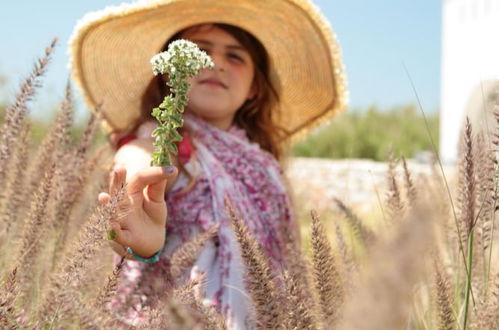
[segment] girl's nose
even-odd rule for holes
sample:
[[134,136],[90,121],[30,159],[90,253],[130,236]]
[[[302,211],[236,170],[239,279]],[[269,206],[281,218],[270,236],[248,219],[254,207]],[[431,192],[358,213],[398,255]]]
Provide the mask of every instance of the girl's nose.
[[212,69],[219,71],[225,71],[225,65],[226,65],[225,61],[222,56],[213,54],[214,55],[209,55],[211,56],[214,63],[214,68]]

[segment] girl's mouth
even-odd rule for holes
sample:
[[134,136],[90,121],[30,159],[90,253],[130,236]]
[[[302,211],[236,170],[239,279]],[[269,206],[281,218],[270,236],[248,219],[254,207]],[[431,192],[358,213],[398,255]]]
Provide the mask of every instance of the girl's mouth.
[[200,84],[204,84],[217,87],[217,86],[222,88],[227,89],[227,87],[225,84],[218,80],[213,78],[209,78],[200,81]]

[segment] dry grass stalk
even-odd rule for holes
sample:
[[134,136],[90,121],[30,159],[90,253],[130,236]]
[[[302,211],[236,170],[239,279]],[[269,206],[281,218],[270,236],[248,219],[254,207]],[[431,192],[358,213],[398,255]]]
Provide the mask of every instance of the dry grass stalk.
[[497,201],[496,176],[496,161],[493,151],[487,142],[482,131],[475,138],[474,159],[474,163],[477,164],[475,171],[476,173],[477,182],[476,187],[478,199],[478,204],[480,211],[480,215],[484,221],[488,222],[493,215],[495,205]]
[[90,330],[116,329],[114,316],[109,313],[108,310],[101,308],[97,308],[92,304],[88,303],[88,300],[83,299],[79,292],[75,292],[71,297],[72,301],[72,309],[68,311],[65,311],[64,317],[64,321],[57,324],[59,328],[62,324],[66,323],[66,326],[78,324],[78,329]]
[[285,270],[283,273],[283,280],[285,288],[282,301],[284,301],[287,307],[286,308],[287,315],[284,329],[296,330],[305,329],[309,330],[320,329],[317,321],[317,317],[314,306],[310,304],[310,299],[303,299],[304,295],[301,284],[299,282],[300,278],[295,274],[291,274]]
[[88,123],[79,145],[75,154],[70,156],[68,161],[59,173],[60,183],[56,198],[57,207],[55,215],[55,228],[59,228],[55,249],[55,254],[53,260],[54,266],[59,259],[67,243],[68,227],[69,222],[67,220],[70,216],[74,205],[82,194],[84,186],[88,177],[91,173],[92,165],[87,163],[88,153],[91,142],[95,136],[96,128],[96,117],[92,115]]
[[65,148],[69,146],[71,138],[70,134],[71,128],[73,124],[74,118],[74,105],[72,91],[70,82],[68,81],[65,88],[65,95],[63,100],[60,106],[60,112],[56,118],[55,123],[54,136],[56,141],[58,141],[58,145],[62,147],[56,151],[56,157],[63,155],[66,151]]
[[393,152],[390,152],[389,160],[388,164],[387,181],[387,188],[388,186],[386,201],[386,208],[391,220],[393,221],[398,219],[402,217],[404,213],[404,204],[403,204],[400,192],[399,184],[397,181],[396,169],[397,163],[394,157]]
[[197,303],[197,307],[201,312],[203,316],[204,322],[204,330],[222,330],[227,329],[223,316],[219,313],[217,311],[215,306],[207,306],[202,303],[198,297],[196,301]]
[[347,276],[346,281],[349,287],[352,288],[355,281],[358,275],[358,270],[351,251],[346,244],[344,236],[338,223],[335,223],[335,232],[339,249],[343,263],[345,266],[348,273]]
[[311,224],[312,228],[311,235],[312,259],[315,287],[318,293],[319,305],[322,313],[324,324],[332,328],[339,320],[345,297],[344,286],[333,251],[324,228],[316,213],[312,210],[311,214],[312,220]]
[[184,329],[202,330],[203,326],[197,319],[193,318],[192,310],[177,300],[174,296],[163,298],[159,307],[153,309],[148,312],[148,321],[140,326],[139,329],[144,329],[161,330],[165,329],[172,330],[186,330]]
[[[160,327],[166,323],[166,320],[163,320],[163,314],[161,310],[157,308],[156,308],[147,312],[146,319],[146,321],[139,325],[134,328],[134,329],[139,330],[160,329]],[[167,328],[165,327],[163,326],[163,328]]]
[[416,202],[417,194],[417,190],[408,167],[405,157],[402,157],[402,163],[403,165],[406,195],[407,205],[411,205]]
[[197,313],[199,318],[199,322],[202,326],[204,330],[221,330],[226,329],[225,321],[220,313],[218,313],[215,306],[207,306],[203,301],[205,294],[204,288],[206,287],[206,280],[203,275],[199,275],[197,279],[191,281],[192,284],[185,286],[186,291],[185,292],[187,300],[184,301],[185,303],[190,305],[193,310]]
[[123,256],[120,261],[114,268],[111,275],[107,279],[105,285],[101,289],[99,293],[95,302],[95,307],[102,310],[106,309],[108,304],[116,293],[118,288],[119,280],[125,258]]
[[495,146],[494,148],[495,150],[493,151],[497,151],[497,147],[499,146],[499,132],[497,132],[497,127],[499,127],[499,105],[496,105],[494,109],[493,113],[496,123],[496,130],[493,134],[491,143]]
[[170,259],[171,268],[171,272],[172,278],[176,279],[181,277],[184,272],[188,269],[193,266],[199,254],[203,248],[206,242],[215,237],[218,232],[218,226],[213,226],[206,231],[193,238],[193,239],[185,243],[176,250],[172,255]]
[[125,194],[125,186],[123,186],[112,196],[110,201],[105,206],[99,206],[96,212],[85,225],[69,253],[62,269],[51,277],[48,291],[44,297],[39,315],[43,316],[48,323],[56,322],[60,316],[66,314],[72,307],[76,308],[71,297],[74,293],[71,291],[82,281],[89,259],[93,258],[105,240],[105,233],[107,232],[110,220],[116,211]]
[[[24,174],[25,169],[25,165],[29,163],[29,141],[30,125],[25,125],[14,154],[14,157],[12,169],[7,176],[5,185],[3,185],[3,193],[9,198],[0,199],[0,203],[4,204],[0,208],[0,239],[2,242],[0,245],[0,251],[2,250],[2,243],[6,242],[9,238],[9,234],[12,230],[16,230],[18,226],[18,221],[13,221],[16,219],[22,219],[24,216],[23,212],[25,209],[23,206],[25,198],[28,192],[26,191],[24,183],[26,178]],[[2,232],[2,226],[4,227]]]
[[489,260],[489,256],[492,251],[488,250],[493,240],[492,233],[496,211],[498,182],[496,176],[496,164],[495,157],[481,132],[475,139],[474,158],[476,177],[477,212],[475,229],[476,235],[476,248],[474,252],[474,272],[476,275],[474,278],[474,287],[478,288],[481,296],[485,297],[487,293],[489,271],[490,269]]
[[466,256],[464,257],[465,263],[465,296],[463,308],[464,320],[464,327],[466,327],[468,322],[470,297],[472,292],[472,284],[474,280],[472,275],[474,263],[473,257],[475,253],[474,244],[474,233],[477,210],[476,209],[476,183],[474,157],[474,147],[471,123],[467,117],[460,147],[459,178],[458,195],[459,208],[458,221],[458,229],[460,232],[460,248]]
[[174,299],[169,297],[166,302],[165,306],[167,317],[168,323],[168,329],[175,330],[181,330],[188,329],[199,330],[203,329],[202,325],[195,319],[192,316],[189,309],[185,307]]
[[412,207],[406,219],[398,224],[392,239],[380,241],[371,249],[371,253],[356,290],[351,292],[343,314],[344,320],[339,329],[405,329],[409,318],[414,286],[422,277],[424,266],[423,257],[427,249],[431,248],[433,241],[433,235],[432,224],[434,220],[430,207],[425,203]]
[[229,213],[237,240],[238,239],[241,256],[246,266],[245,273],[245,282],[247,291],[251,297],[255,311],[255,321],[258,329],[280,329],[284,323],[282,307],[278,300],[279,296],[273,274],[271,273],[270,262],[254,237],[249,232],[242,219],[236,216],[234,209],[228,199],[226,199],[226,208]]
[[460,169],[459,196],[459,221],[461,225],[461,231],[463,244],[465,247],[475,225],[476,207],[476,184],[474,159],[473,155],[474,151],[471,125],[469,119],[467,119],[463,136],[462,146],[463,150],[460,162]]
[[33,283],[33,273],[39,253],[45,242],[43,239],[46,226],[50,224],[50,219],[46,219],[47,211],[47,207],[52,190],[54,173],[56,164],[52,164],[46,174],[34,199],[31,204],[30,210],[24,226],[23,233],[21,237],[20,250],[17,254],[16,263],[16,267],[19,271],[19,282],[22,286],[22,291],[25,295],[28,294]]
[[487,297],[489,299],[481,300],[478,305],[475,312],[475,316],[470,323],[469,328],[473,330],[492,329],[499,329],[499,272],[495,278],[495,283],[492,281],[489,283],[493,292],[491,296]]
[[206,285],[204,276],[200,274],[186,283],[186,284],[173,290],[173,296],[177,301],[181,303],[190,310],[190,314],[193,319],[195,319],[197,324],[202,325],[202,328],[206,330],[214,330],[225,329],[225,326],[220,314],[216,312],[214,306],[209,307],[204,305],[202,301],[204,297],[204,286]]
[[436,257],[434,261],[435,279],[435,286],[436,306],[438,321],[437,320],[438,329],[443,330],[453,330],[457,327],[456,321],[454,315],[453,308],[452,293],[449,280],[447,275],[444,269],[441,261],[439,257]]
[[[352,211],[343,205],[348,221],[356,226],[361,241],[370,246],[370,257],[366,264],[355,264],[337,224],[338,247],[348,268],[365,270],[358,285],[344,286],[324,229],[316,216],[312,220],[314,271],[320,294],[312,294],[309,266],[297,245],[297,241],[289,227],[283,227],[284,270],[282,278],[276,278],[271,271],[270,263],[263,250],[249,233],[242,219],[237,217],[229,203],[228,207],[246,267],[247,290],[254,300],[258,328],[319,329],[319,303],[325,319],[324,328],[367,329],[407,328],[414,284],[419,280],[426,248],[434,242],[431,227],[435,214],[425,205],[421,206],[416,199],[415,187],[404,159],[408,221],[397,222],[391,240],[385,241],[384,235],[376,235],[365,228]],[[97,126],[95,117],[91,119],[75,151],[68,152],[69,132],[72,115],[70,90],[68,85],[62,111],[41,148],[47,157],[35,175],[53,177],[47,181],[60,183],[55,197],[48,183],[37,184],[40,188],[30,208],[19,204],[30,197],[11,198],[0,210],[4,217],[19,218],[21,213],[33,216],[25,225],[18,267],[11,267],[3,255],[0,262],[7,265],[0,274],[7,276],[0,288],[0,328],[50,328],[115,329],[118,323],[105,307],[116,290],[121,264],[117,266],[100,292],[86,292],[100,282],[100,275],[88,276],[88,270],[98,266],[94,257],[102,244],[108,221],[119,203],[123,190],[107,205],[100,208],[83,228],[74,247],[70,249],[60,268],[50,269],[50,263],[40,263],[50,257],[50,248],[44,249],[43,228],[52,223],[51,206],[56,206],[54,230],[63,234],[62,248],[81,225],[66,220],[81,214],[95,202],[96,192],[90,191],[91,198],[80,198],[95,180],[89,179],[100,160],[100,151],[89,161],[88,154]],[[150,288],[140,292],[157,306],[149,312],[149,321],[143,329],[224,329],[225,325],[216,310],[201,303],[203,296],[192,282],[176,291],[182,302],[171,295],[174,276],[191,267],[203,243],[217,232],[213,229],[197,237],[172,257],[172,267],[166,263],[145,268],[144,274],[150,271],[158,272],[157,283],[146,283]],[[466,133],[462,177],[461,214],[466,233],[476,231],[478,239],[477,246],[492,253],[494,215],[497,198],[496,175],[497,163],[488,153],[480,138],[471,143],[471,125]],[[29,182],[15,181],[24,178],[15,171],[25,171],[19,165],[34,159],[27,159],[28,130],[23,127],[27,101],[33,93],[38,77],[36,72],[26,82],[1,131],[0,157],[9,152],[11,163],[0,160],[1,175],[5,178],[2,192],[6,195],[16,194],[13,186],[29,192]],[[495,288],[488,276],[479,272],[486,260],[473,256],[473,287],[486,286],[484,293],[477,295],[473,318],[470,318],[469,329],[499,329],[499,274]],[[448,278],[439,263],[435,271],[437,311],[442,329],[452,328],[455,323]],[[392,160],[389,168],[390,192],[388,203],[392,205],[392,216],[406,212],[395,175],[395,164]],[[39,299],[33,289],[43,272],[48,272],[49,283]],[[29,299],[35,301],[24,313],[18,308]],[[39,323],[30,324],[29,319],[42,315]],[[63,166],[53,166],[51,159],[58,159]],[[438,217],[448,219],[448,212],[439,212]],[[478,201],[471,204],[474,188]],[[11,228],[11,235],[19,235],[17,228]],[[13,251],[15,247],[5,251],[5,256]],[[475,187],[469,185],[470,180],[475,180]],[[458,292],[463,283],[456,283]],[[459,259],[456,267],[463,267]],[[38,311],[31,310],[38,303]]]
[[[85,197],[92,196],[96,196],[99,192],[104,191],[108,188],[109,168],[106,164],[112,159],[112,154],[108,145],[103,145],[97,148],[83,165],[77,174],[74,169],[68,168],[64,170],[66,174],[66,178],[73,176],[73,182],[67,186],[67,193],[72,196],[65,199],[73,202],[67,203],[65,207],[61,207],[58,209],[67,210],[68,216],[62,221],[56,220],[60,224],[54,227],[60,233],[59,241],[63,255],[67,247],[70,245],[68,241],[81,229],[82,223],[81,219],[86,217],[86,215],[94,210],[96,205],[96,199],[90,199]],[[60,256],[54,254],[54,263],[61,260]],[[65,212],[59,212],[60,220],[64,219],[61,215]],[[68,161],[66,163],[72,165],[75,161]],[[72,191],[78,187],[77,191]]]
[[203,328],[206,330],[221,330],[226,329],[226,325],[222,315],[217,311],[216,306],[212,305],[209,306],[202,302],[206,295],[205,291],[206,285],[206,276],[202,273],[198,273],[196,280],[199,284],[195,287],[192,288],[191,292],[193,293],[192,297],[194,298],[195,307],[200,313],[202,317]]
[[[300,301],[308,307],[311,316],[314,317],[314,324],[317,324],[317,309],[318,307],[313,296],[313,281],[310,270],[311,268],[310,262],[303,255],[300,244],[296,236],[297,232],[293,230],[289,223],[286,222],[282,222],[280,229],[283,245],[283,254],[285,257],[285,265],[283,267],[286,271],[290,280],[294,283],[296,295]],[[282,294],[286,295],[286,291]]]
[[167,319],[165,313],[162,309],[158,308],[154,308],[147,313],[147,322],[145,322],[137,327],[138,330],[155,330],[166,329]]
[[375,241],[376,237],[373,231],[368,228],[364,226],[362,222],[357,215],[338,198],[334,198],[334,201],[338,207],[343,213],[352,229],[355,236],[361,241],[364,246],[368,248]]
[[46,134],[37,150],[36,156],[32,165],[31,174],[33,175],[31,184],[36,188],[37,175],[44,172],[48,163],[53,159],[61,160],[61,157],[65,155],[70,141],[70,130],[73,123],[74,112],[73,111],[73,102],[72,98],[71,87],[68,82],[65,89],[65,96],[59,107],[59,111],[52,125]]
[[53,51],[56,45],[57,40],[55,38],[45,50],[45,55],[36,61],[31,72],[21,85],[19,93],[16,96],[15,102],[11,106],[7,107],[3,125],[0,131],[0,182],[4,182],[6,175],[7,165],[11,157],[13,150],[22,128],[22,126],[28,113],[27,102],[34,96],[36,89],[40,87],[40,79],[45,73]]
[[486,321],[490,327],[490,329],[499,329],[499,273],[497,273],[495,277],[494,289],[492,296],[490,297],[489,304],[487,308],[487,314]]
[[286,318],[286,324],[283,328],[290,329],[297,327],[304,329],[317,329],[319,316],[316,300],[313,295],[313,288],[309,261],[306,259],[301,251],[301,247],[297,237],[297,233],[288,222],[282,222],[280,228],[280,233],[282,238],[285,261],[285,265],[283,266],[282,281],[284,285],[284,290],[280,293],[282,294],[281,301],[285,301],[287,307],[285,308]]
[[19,321],[21,315],[16,307],[16,303],[19,296],[19,288],[17,284],[17,268],[14,268],[2,285],[0,285],[0,329],[17,329],[21,325]]

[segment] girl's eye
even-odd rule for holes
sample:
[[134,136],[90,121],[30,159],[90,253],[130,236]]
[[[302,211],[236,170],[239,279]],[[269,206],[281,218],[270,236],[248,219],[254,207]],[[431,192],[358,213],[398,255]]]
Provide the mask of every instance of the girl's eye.
[[229,53],[228,56],[229,58],[239,62],[244,62],[243,58],[237,54],[233,53]]

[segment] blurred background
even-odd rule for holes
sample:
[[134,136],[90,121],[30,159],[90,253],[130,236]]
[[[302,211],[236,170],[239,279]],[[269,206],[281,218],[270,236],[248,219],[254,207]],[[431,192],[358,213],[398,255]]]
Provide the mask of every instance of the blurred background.
[[[330,21],[342,48],[350,93],[348,110],[325,126],[316,130],[308,139],[295,145],[293,151],[294,156],[337,158],[363,158],[382,161],[387,159],[388,150],[392,149],[396,155],[425,161],[433,147],[429,135],[446,163],[456,159],[458,136],[465,113],[478,112],[469,108],[485,108],[485,99],[493,99],[493,83],[499,72],[497,43],[493,43],[493,31],[498,31],[499,0],[423,0],[419,1],[399,0],[374,1],[354,0],[314,0]],[[38,56],[54,36],[59,37],[59,45],[44,83],[44,91],[36,99],[30,113],[42,126],[53,118],[58,102],[62,99],[65,85],[69,77],[66,51],[68,39],[76,22],[86,13],[120,3],[112,0],[94,0],[71,2],[25,0],[21,1],[4,1],[1,6],[3,17],[0,23],[0,102],[3,106],[13,99],[19,82],[29,72],[33,59]],[[76,92],[77,123],[89,115]]]
[[[294,149],[295,155],[308,157],[357,158],[385,159],[387,148],[396,140],[394,136],[405,136],[395,148],[409,157],[413,157],[416,152],[430,148],[417,100],[416,93],[411,86],[410,79],[414,81],[417,92],[436,138],[438,134],[438,113],[440,104],[441,4],[436,0],[412,1],[388,0],[383,2],[353,0],[315,0],[316,4],[330,21],[342,48],[350,93],[348,110]],[[19,82],[29,72],[33,59],[40,54],[54,36],[59,37],[59,45],[44,82],[44,92],[37,97],[31,113],[40,122],[50,122],[58,103],[62,99],[68,76],[66,46],[74,25],[85,13],[121,3],[113,0],[95,0],[71,2],[25,0],[21,1],[6,1],[1,4],[3,18],[0,22],[0,99],[2,104],[7,104],[14,96]],[[88,114],[78,96],[76,102],[78,117],[81,122]],[[407,135],[400,134],[408,129]],[[391,127],[388,131],[385,123]]]

